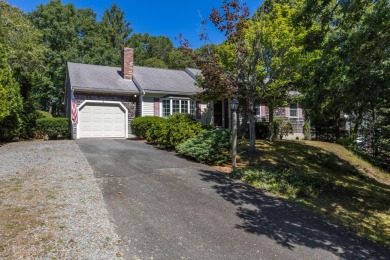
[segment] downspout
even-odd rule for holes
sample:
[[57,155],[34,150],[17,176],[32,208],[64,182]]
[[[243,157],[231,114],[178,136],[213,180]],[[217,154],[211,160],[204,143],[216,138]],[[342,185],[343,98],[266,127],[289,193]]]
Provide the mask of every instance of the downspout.
[[139,92],[139,109],[138,116],[142,116],[142,102],[143,98],[145,95],[146,94],[142,87],[140,85],[135,78],[133,74],[133,81],[136,87],[138,88]]

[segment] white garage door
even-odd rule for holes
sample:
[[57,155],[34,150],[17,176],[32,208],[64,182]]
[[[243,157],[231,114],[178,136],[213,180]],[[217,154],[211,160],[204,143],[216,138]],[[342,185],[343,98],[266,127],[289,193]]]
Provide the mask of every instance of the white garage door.
[[119,104],[87,104],[81,108],[79,115],[79,121],[78,136],[79,138],[100,137],[105,137],[122,138],[126,137],[126,112],[121,108]]

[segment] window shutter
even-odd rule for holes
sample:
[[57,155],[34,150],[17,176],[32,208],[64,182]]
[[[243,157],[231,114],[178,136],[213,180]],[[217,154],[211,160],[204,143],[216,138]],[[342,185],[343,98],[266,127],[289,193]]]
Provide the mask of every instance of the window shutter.
[[196,119],[201,119],[201,111],[202,113],[201,108],[201,103],[200,101],[196,101]]
[[160,115],[160,102],[159,98],[154,98],[154,116],[155,116],[159,117]]
[[298,107],[298,115],[299,119],[303,119],[303,109],[300,107]]
[[289,107],[285,107],[285,117],[288,118],[290,117],[290,111]]
[[261,117],[266,117],[266,109],[267,109],[265,105],[261,105]]

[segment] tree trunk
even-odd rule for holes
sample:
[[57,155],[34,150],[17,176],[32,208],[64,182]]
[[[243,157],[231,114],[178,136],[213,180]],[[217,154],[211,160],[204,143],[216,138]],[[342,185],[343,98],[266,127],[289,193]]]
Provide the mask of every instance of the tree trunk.
[[273,121],[274,119],[274,109],[272,105],[269,105],[269,141],[272,141],[274,137]]
[[335,116],[336,122],[336,128],[334,129],[334,133],[336,141],[339,140],[340,136],[340,112],[337,112]]
[[255,144],[256,140],[255,125],[255,118],[253,113],[250,113],[249,118],[249,125],[250,139],[250,143],[249,152],[252,152],[256,150]]
[[253,100],[250,100],[248,106],[248,111],[249,127],[250,141],[249,152],[253,152],[256,150],[255,143],[256,139],[255,126],[255,122],[254,107],[255,105]]

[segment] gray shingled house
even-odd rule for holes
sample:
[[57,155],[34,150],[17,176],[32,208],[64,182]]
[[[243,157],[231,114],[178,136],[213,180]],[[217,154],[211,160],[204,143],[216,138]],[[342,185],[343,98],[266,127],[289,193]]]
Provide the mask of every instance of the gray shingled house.
[[200,90],[195,84],[195,75],[201,71],[193,69],[187,69],[182,71],[135,66],[133,64],[133,49],[125,47],[122,57],[122,68],[74,63],[69,62],[67,66],[66,89],[66,115],[71,119],[71,99],[73,94],[78,108],[78,124],[72,122],[72,138],[104,137],[127,138],[131,132],[131,120],[137,116],[160,116],[164,117],[176,113],[191,113],[206,124],[206,105],[191,98],[194,94]]
[[[134,66],[133,61],[133,49],[125,48],[122,54],[122,68],[74,63],[69,62],[67,66],[66,89],[66,97],[65,101],[67,118],[71,118],[71,100],[73,94],[78,111],[78,123],[72,122],[72,137],[76,139],[81,138],[96,138],[100,137],[121,138],[127,138],[131,132],[131,120],[138,116],[155,116],[166,117],[175,113],[187,113],[191,114],[204,124],[211,124],[221,127],[230,128],[230,117],[231,113],[228,100],[224,99],[214,102],[202,102],[192,97],[201,90],[195,84],[195,76],[201,72],[195,69],[175,70]],[[301,108],[294,103],[291,107],[281,108],[276,112],[288,119],[298,122],[297,132],[293,137],[302,135],[303,113]],[[268,121],[267,107],[259,104],[257,111],[258,121]],[[239,115],[239,122],[245,122],[244,112]]]

